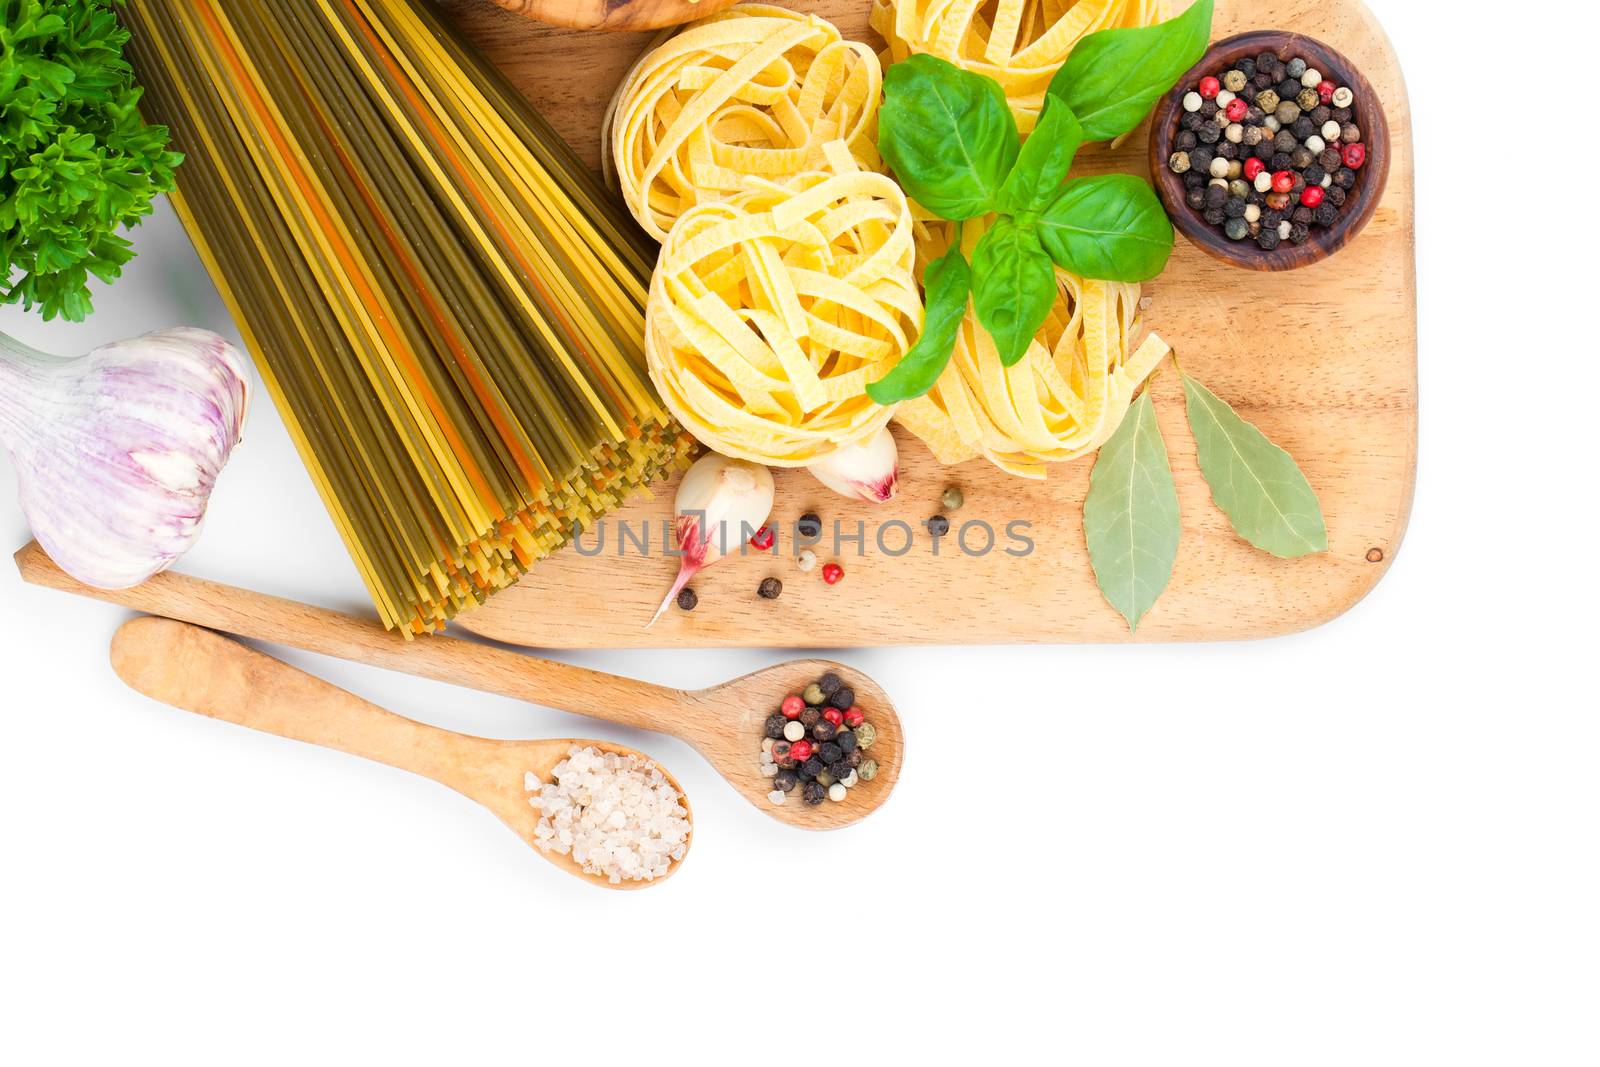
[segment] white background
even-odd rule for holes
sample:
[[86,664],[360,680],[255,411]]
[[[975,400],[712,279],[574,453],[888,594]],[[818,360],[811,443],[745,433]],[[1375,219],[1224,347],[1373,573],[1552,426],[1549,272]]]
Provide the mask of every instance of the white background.
[[[501,736],[588,734],[638,743],[676,772],[696,803],[697,844],[682,874],[644,893],[601,893],[557,872],[480,810],[430,781],[173,711],[131,694],[109,672],[105,648],[123,612],[29,588],[0,566],[0,1063],[25,1065],[124,1061],[139,1050],[167,1064],[528,1062],[547,1055],[610,1063],[667,1050],[759,1063],[854,1062],[935,1053],[1149,1065],[1592,1065],[1600,1061],[1600,1000],[1595,568],[1594,20],[1589,4],[1504,5],[1374,0],[1408,71],[1415,113],[1420,212],[1422,440],[1415,518],[1392,574],[1353,614],[1311,634],[1266,643],[1210,647],[889,650],[842,655],[881,680],[907,715],[916,752],[890,805],[858,829],[818,836],[779,827],[738,799],[685,744],[296,653],[286,657],[395,709],[456,729]],[[332,606],[363,609],[361,588],[264,394],[186,570]],[[178,322],[230,329],[170,211],[139,232],[139,259],[77,328],[0,310],[0,328],[60,353]],[[765,653],[627,653],[570,658],[672,684],[705,685],[770,661]],[[0,544],[20,545],[27,535],[0,457]]]

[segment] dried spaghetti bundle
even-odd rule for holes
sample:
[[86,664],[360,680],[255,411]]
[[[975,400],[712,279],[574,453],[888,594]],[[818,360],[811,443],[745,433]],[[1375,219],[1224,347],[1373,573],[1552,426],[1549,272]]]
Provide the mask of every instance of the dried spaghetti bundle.
[[890,0],[873,0],[871,23],[889,44],[887,59],[895,63],[914,53],[928,53],[990,77],[1001,83],[1023,135],[1033,131],[1050,81],[1075,45],[1086,36],[1102,30],[1148,26],[1170,17],[1170,0]]
[[643,325],[652,250],[576,159],[500,75],[471,51],[419,0],[132,0],[123,9],[152,120],[167,124],[187,157],[176,198],[180,213],[245,336],[290,432],[387,625],[413,633],[431,629],[505,585],[633,491],[680,462],[690,443],[655,396],[645,373]]

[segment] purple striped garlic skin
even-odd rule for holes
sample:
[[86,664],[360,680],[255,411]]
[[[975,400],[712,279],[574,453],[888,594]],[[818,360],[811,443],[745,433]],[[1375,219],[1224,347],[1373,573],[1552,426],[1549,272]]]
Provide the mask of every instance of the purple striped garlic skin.
[[39,353],[0,335],[0,439],[16,462],[21,508],[41,546],[63,570],[86,585],[107,589],[129,588],[166,569],[192,547],[200,534],[214,483],[240,439],[249,404],[249,382],[242,355],[221,336],[197,328],[175,328],[103,346],[78,359],[62,360]]

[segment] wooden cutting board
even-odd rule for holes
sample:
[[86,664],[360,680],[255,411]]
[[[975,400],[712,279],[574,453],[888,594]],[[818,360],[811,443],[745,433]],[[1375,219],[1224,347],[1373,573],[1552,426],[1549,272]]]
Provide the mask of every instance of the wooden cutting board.
[[[1413,492],[1418,435],[1412,154],[1409,107],[1399,64],[1382,29],[1358,0],[1218,0],[1216,38],[1257,27],[1308,33],[1340,50],[1363,70],[1383,99],[1392,129],[1392,168],[1386,196],[1366,233],[1332,260],[1291,274],[1257,274],[1222,266],[1182,241],[1164,277],[1146,287],[1148,324],[1174,345],[1185,367],[1296,456],[1322,501],[1332,546],[1326,555],[1294,562],[1270,558],[1239,540],[1212,502],[1199,472],[1176,377],[1166,369],[1152,386],[1180,493],[1185,528],[1172,584],[1139,630],[1140,641],[1244,639],[1296,632],[1329,621],[1357,604],[1390,567],[1406,527]],[[516,644],[559,647],[756,646],[1109,642],[1129,639],[1123,620],[1101,599],[1088,564],[1080,515],[1092,461],[1054,467],[1047,483],[1017,480],[980,461],[943,469],[918,441],[901,432],[902,491],[888,506],[855,505],[825,490],[805,472],[779,472],[775,519],[789,525],[808,510],[850,532],[865,523],[866,553],[846,543],[838,555],[847,577],[834,588],[797,568],[790,552],[725,560],[697,577],[698,611],[669,613],[649,631],[643,629],[677,569],[661,552],[661,531],[672,510],[672,486],[612,517],[653,529],[649,556],[610,537],[597,557],[564,550],[458,624],[487,637]],[[511,15],[482,0],[449,0],[444,7],[593,166],[598,166],[600,121],[613,89],[651,37],[555,29]],[[968,503],[950,517],[958,533],[965,522],[985,522],[1000,535],[988,555],[967,555],[948,539],[935,558],[921,529],[948,485],[960,486]],[[878,43],[867,26],[867,0],[790,0],[790,6],[829,17],[849,36]],[[1086,150],[1081,171],[1147,173],[1143,130],[1119,150]],[[896,518],[920,529],[914,548],[896,559],[879,550],[874,531]],[[1030,523],[1031,554],[1007,555],[1006,527],[1013,521]],[[755,589],[769,575],[784,581],[780,600],[760,600]],[[981,526],[970,528],[967,545],[975,552],[985,544]],[[898,552],[904,533],[886,527],[885,545]],[[816,549],[824,562],[836,555],[826,543]]]

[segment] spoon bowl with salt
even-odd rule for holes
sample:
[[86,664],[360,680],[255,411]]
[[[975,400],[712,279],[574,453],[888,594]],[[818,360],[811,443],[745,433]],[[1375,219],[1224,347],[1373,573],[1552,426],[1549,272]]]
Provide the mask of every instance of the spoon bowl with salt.
[[[543,857],[569,873],[606,888],[635,889],[659,883],[677,871],[693,840],[693,819],[687,798],[671,774],[631,749],[608,742],[581,740],[496,740],[454,733],[397,715],[275,659],[207,630],[163,618],[143,617],[124,624],[113,638],[110,657],[115,671],[132,688],[159,701],[198,714],[360,756],[422,775],[448,786],[490,810]],[[661,845],[637,844],[651,877],[629,876],[616,860],[610,875],[555,849],[541,847],[541,811],[530,802],[531,777],[551,784],[562,760],[590,764],[603,761],[607,754],[621,759],[617,774],[641,775],[646,800],[635,803],[669,842]],[[608,828],[615,833],[632,834],[642,814],[617,807]],[[591,748],[600,760],[584,760]]]

